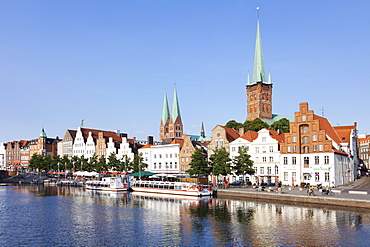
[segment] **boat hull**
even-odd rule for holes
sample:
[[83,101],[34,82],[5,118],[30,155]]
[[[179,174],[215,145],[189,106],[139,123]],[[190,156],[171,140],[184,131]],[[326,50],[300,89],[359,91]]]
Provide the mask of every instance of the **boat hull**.
[[193,196],[197,197],[208,196],[212,196],[212,191],[195,191],[197,190],[192,191],[178,190],[166,189],[150,188],[138,187],[132,186],[131,188],[136,192],[157,193],[165,194],[178,195]]

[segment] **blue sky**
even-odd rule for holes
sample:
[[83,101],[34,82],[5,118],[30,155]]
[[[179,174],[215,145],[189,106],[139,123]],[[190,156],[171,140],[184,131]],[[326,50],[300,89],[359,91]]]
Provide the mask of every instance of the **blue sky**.
[[174,84],[177,89],[185,133],[198,135],[203,120],[208,136],[217,124],[223,124],[232,119],[243,123],[246,118],[246,104],[245,87],[248,70],[252,74],[256,26],[256,7],[260,6],[260,18],[265,67],[266,71],[270,71],[273,79],[273,113],[291,116],[299,109],[299,102],[309,102],[309,108],[321,117],[324,108],[324,116],[334,125],[350,125],[357,121],[361,133],[370,133],[370,82],[369,62],[370,58],[370,1],[342,1],[336,0],[318,1],[250,1],[246,0],[224,1],[210,0],[196,1],[150,0],[70,1],[15,1],[0,0],[0,68],[1,102],[0,141],[24,140],[37,138],[43,126],[48,137],[63,136],[67,129],[76,129],[85,118],[85,127],[108,130],[119,130],[143,140],[151,134],[158,140],[164,91],[167,91],[171,106]]

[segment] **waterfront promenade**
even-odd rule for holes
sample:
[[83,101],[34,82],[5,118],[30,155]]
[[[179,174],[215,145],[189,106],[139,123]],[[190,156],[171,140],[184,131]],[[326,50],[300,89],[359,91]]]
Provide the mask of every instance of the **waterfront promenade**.
[[282,187],[283,189],[281,194],[275,194],[275,187],[269,187],[274,191],[269,191],[267,186],[265,191],[259,191],[251,187],[244,188],[242,187],[237,188],[237,187],[221,189],[217,189],[217,196],[220,198],[228,197],[239,198],[250,198],[283,202],[311,203],[338,206],[366,208],[370,209],[370,177],[363,177],[349,184],[331,189],[336,194],[332,196],[324,195],[315,188],[315,196],[307,196],[307,189],[302,189],[295,187]]

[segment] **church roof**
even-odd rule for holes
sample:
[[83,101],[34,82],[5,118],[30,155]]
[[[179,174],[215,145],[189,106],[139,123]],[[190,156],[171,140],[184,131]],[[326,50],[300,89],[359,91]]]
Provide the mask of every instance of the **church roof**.
[[45,130],[44,132],[44,128],[42,128],[42,130],[39,136],[39,137],[43,137],[46,138],[47,136]]
[[172,107],[171,116],[173,121],[177,121],[175,120],[179,117],[181,119],[180,109],[178,101],[177,92],[175,87],[174,92]]
[[164,95],[164,99],[162,113],[162,121],[164,125],[169,118],[170,120],[170,113],[168,104],[167,95],[165,91]]
[[260,26],[259,17],[257,20],[257,25],[256,40],[255,47],[254,66],[253,77],[252,81],[252,85],[261,82],[268,84],[269,84],[266,79],[265,71],[264,66],[264,62],[262,48],[262,43],[260,31]]

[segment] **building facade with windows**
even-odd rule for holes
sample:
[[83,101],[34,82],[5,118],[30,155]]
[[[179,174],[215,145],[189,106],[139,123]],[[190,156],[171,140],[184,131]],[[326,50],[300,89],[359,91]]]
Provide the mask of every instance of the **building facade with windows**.
[[252,183],[259,184],[275,184],[279,182],[281,178],[281,170],[282,172],[280,161],[280,144],[284,142],[284,134],[274,130],[268,129],[261,129],[258,133],[258,137],[251,142],[250,149],[250,153],[251,157],[254,162],[255,173],[252,180]]
[[281,146],[281,159],[282,169],[281,180],[283,184],[290,185],[296,185],[301,183],[305,183],[313,185],[321,184],[324,186],[335,186],[344,184],[353,181],[356,177],[356,172],[354,168],[354,162],[353,157],[349,153],[345,152],[341,145],[341,139],[336,131],[331,125],[327,119],[319,116],[315,115],[313,111],[308,109],[308,103],[300,103],[300,111],[295,113],[295,121],[290,123],[290,132],[285,134],[285,139]]
[[143,160],[148,166],[146,170],[154,173],[163,174],[179,174],[180,165],[179,167],[180,161],[179,155],[180,151],[180,146],[179,142],[174,144],[158,145],[152,145],[148,144],[138,150],[139,154],[142,154]]
[[208,158],[213,154],[216,149],[224,147],[226,151],[230,152],[230,143],[240,137],[240,132],[241,132],[243,136],[245,130],[241,130],[237,131],[231,128],[225,127],[226,126],[217,125],[212,131],[212,139],[208,145]]

